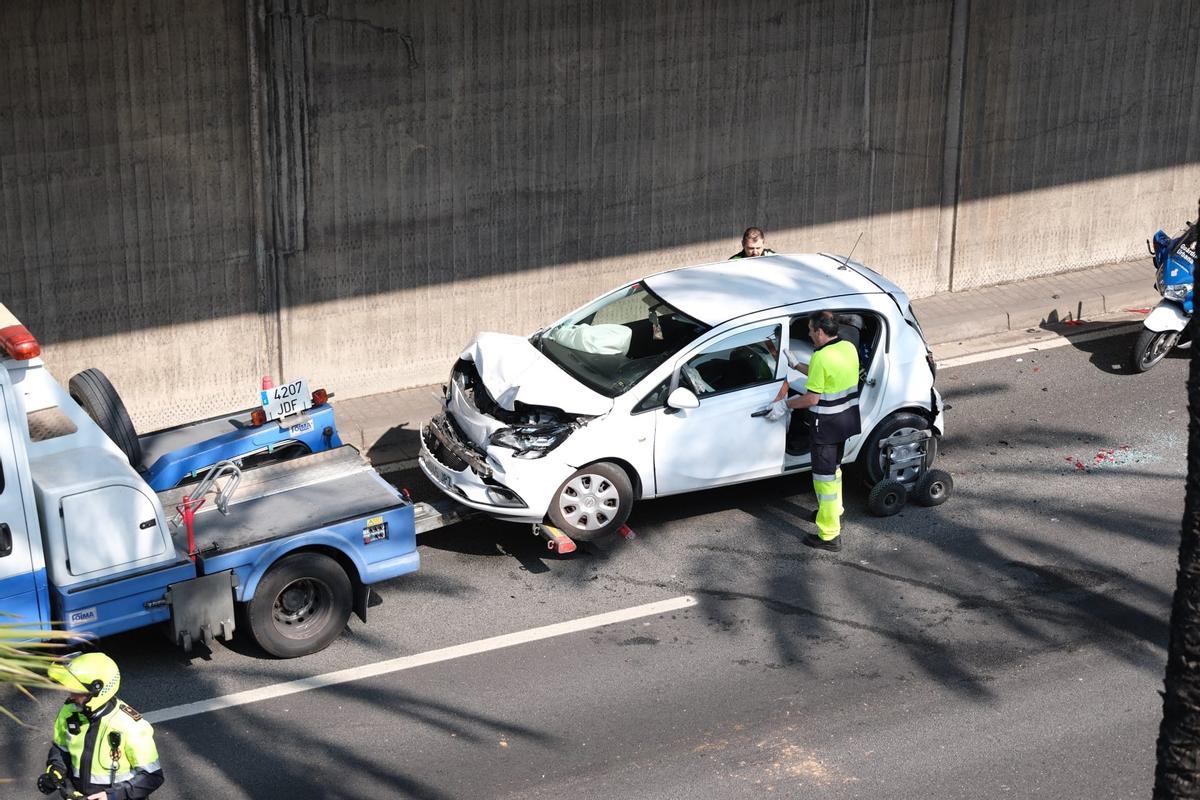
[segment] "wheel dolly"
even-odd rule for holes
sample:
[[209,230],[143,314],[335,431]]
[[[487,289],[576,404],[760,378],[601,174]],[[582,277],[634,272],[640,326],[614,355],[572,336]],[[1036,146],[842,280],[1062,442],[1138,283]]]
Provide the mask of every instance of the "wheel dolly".
[[931,430],[919,430],[909,433],[890,437],[880,442],[880,453],[886,466],[886,475],[870,489],[867,504],[868,510],[872,515],[882,517],[894,515],[902,509],[910,495],[922,506],[935,506],[944,503],[953,491],[953,480],[948,472],[931,468],[936,449],[932,444],[935,436]]

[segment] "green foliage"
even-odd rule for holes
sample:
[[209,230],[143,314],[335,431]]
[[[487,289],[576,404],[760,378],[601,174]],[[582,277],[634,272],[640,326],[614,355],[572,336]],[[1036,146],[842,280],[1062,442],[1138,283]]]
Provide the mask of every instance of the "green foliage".
[[[22,694],[33,699],[30,689],[48,689],[63,692],[63,687],[47,678],[46,670],[59,659],[56,651],[61,651],[67,641],[78,638],[77,634],[60,631],[33,629],[19,623],[0,622],[0,686],[9,685]],[[24,724],[17,716],[4,706],[0,704],[0,714],[19,724]]]

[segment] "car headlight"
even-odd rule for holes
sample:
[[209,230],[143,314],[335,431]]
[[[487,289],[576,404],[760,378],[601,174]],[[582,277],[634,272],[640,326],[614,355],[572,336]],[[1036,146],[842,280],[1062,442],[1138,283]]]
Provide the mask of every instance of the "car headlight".
[[1192,292],[1193,284],[1190,282],[1163,286],[1162,294],[1165,298],[1179,302],[1183,302],[1186,298],[1188,294]]
[[517,458],[530,459],[541,458],[563,442],[573,430],[572,425],[556,424],[522,425],[501,429],[492,434],[489,440],[490,444],[514,450]]

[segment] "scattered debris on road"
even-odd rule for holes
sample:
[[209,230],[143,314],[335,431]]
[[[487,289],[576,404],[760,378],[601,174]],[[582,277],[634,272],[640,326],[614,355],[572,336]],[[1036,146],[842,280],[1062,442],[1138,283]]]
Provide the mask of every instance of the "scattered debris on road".
[[1099,469],[1123,466],[1134,463],[1141,463],[1157,459],[1153,456],[1134,450],[1127,444],[1122,444],[1115,448],[1105,448],[1098,451],[1093,457],[1081,457],[1074,455],[1065,456],[1066,461],[1072,464],[1076,471],[1089,472]]

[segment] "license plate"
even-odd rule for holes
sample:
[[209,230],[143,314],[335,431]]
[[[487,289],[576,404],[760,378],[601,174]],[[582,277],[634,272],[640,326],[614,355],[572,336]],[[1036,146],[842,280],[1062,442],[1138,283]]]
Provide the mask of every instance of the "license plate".
[[436,463],[430,458],[422,458],[422,462],[426,467],[431,478],[438,484],[446,488],[451,486],[450,476]]
[[312,407],[312,400],[306,379],[300,379],[269,389],[261,390],[261,404],[268,419],[277,419],[298,413]]

